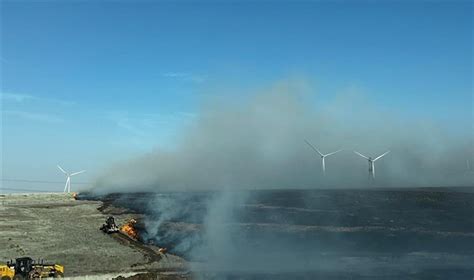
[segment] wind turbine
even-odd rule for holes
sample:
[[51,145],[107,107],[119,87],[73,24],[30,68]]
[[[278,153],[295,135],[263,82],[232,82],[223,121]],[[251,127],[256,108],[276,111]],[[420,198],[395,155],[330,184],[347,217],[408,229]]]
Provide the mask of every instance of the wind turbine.
[[381,158],[390,152],[391,151],[388,151],[383,154],[379,156],[374,159],[371,158],[373,157],[368,157],[356,151],[354,151],[356,154],[368,160],[369,168],[369,176],[372,175],[372,179],[375,179],[375,161]]
[[64,190],[65,193],[67,189],[68,194],[69,192],[70,194],[71,184],[71,177],[85,172],[87,170],[78,171],[80,172],[69,173],[64,170],[61,166],[57,165],[57,166],[61,172],[65,174],[67,178]]
[[338,152],[342,151],[342,149],[327,154],[323,154],[310,143],[306,140],[304,141],[314,150],[319,154],[322,160],[322,170],[324,175],[326,170],[325,167],[325,159],[326,157],[334,154]]
[[468,159],[467,158],[466,163],[467,172],[474,172],[474,166],[471,165],[471,161]]

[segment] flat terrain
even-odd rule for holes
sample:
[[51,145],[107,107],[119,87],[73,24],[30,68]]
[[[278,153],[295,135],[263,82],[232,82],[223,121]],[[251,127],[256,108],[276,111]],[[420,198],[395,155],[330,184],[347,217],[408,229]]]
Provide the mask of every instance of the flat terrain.
[[[188,266],[196,279],[467,279],[474,277],[474,193],[471,188],[431,188],[427,189],[313,190],[282,190],[221,193],[206,192],[113,194],[104,196],[82,194],[79,201],[66,194],[14,194],[0,195],[0,263],[24,255],[64,264],[67,277],[97,279],[110,279],[119,275],[130,276],[134,273],[142,273],[129,279],[185,279],[189,279]],[[139,220],[137,227],[145,245],[102,233],[98,229],[108,215],[114,215],[119,225],[133,217]],[[171,254],[150,257],[149,251],[155,252],[157,247],[150,244],[158,244],[170,249]],[[175,255],[183,256],[188,262]]]
[[174,253],[193,261],[193,271],[200,271],[204,279],[424,279],[472,279],[474,275],[474,194],[471,188],[414,188],[408,189],[285,190],[273,190],[221,193],[205,192],[188,192],[115,194],[100,198],[109,207],[125,207],[145,216],[141,234],[151,241],[167,247]]
[[[109,278],[122,272],[144,271],[150,269],[165,269],[169,267],[182,266],[181,260],[172,257],[166,258],[152,264],[145,254],[132,246],[119,242],[110,236],[102,233],[99,229],[100,225],[105,221],[106,216],[97,209],[103,204],[99,201],[76,201],[68,194],[7,194],[0,196],[0,264],[20,256],[29,256],[35,259],[44,259],[49,262],[59,263],[65,266],[65,276],[74,276],[97,275],[98,279]],[[130,215],[124,214],[116,216],[117,223],[120,224],[129,219]]]

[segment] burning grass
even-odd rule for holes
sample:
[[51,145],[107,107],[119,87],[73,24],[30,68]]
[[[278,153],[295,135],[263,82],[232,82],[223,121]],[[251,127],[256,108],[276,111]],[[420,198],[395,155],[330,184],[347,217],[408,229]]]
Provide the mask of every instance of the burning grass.
[[139,236],[138,231],[135,227],[135,226],[137,222],[135,219],[130,219],[129,221],[122,226],[120,227],[120,231],[132,238],[136,240],[138,240]]

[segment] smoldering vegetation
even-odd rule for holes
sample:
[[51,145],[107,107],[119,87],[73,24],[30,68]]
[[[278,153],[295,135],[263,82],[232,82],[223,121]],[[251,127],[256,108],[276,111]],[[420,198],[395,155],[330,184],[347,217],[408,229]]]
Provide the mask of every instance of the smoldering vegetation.
[[[380,276],[379,271],[397,274],[424,264],[425,269],[445,264],[449,277],[458,264],[470,273],[473,269],[466,260],[474,254],[473,243],[473,223],[467,215],[472,212],[472,195],[456,194],[420,193],[400,190],[392,192],[356,191],[368,187],[367,161],[354,154],[353,150],[375,157],[390,149],[390,154],[376,162],[376,182],[369,187],[393,188],[447,186],[473,186],[473,174],[466,170],[465,160],[472,155],[472,131],[458,130],[376,106],[355,93],[342,93],[330,101],[318,102],[310,87],[301,82],[285,81],[272,87],[236,98],[221,97],[205,102],[195,120],[178,135],[176,146],[167,150],[158,149],[125,162],[115,164],[98,179],[92,191],[96,194],[123,193],[117,203],[145,214],[142,236],[144,242],[152,242],[169,247],[172,253],[182,255],[191,260],[196,271],[223,273],[296,273],[312,271],[353,272],[358,275]],[[325,153],[343,148],[346,150],[326,159],[326,176],[322,175],[320,157],[304,143],[305,138]],[[137,192],[148,192],[140,200],[136,200]],[[449,253],[454,259],[442,259]],[[420,256],[415,252],[427,252]]]
[[[403,108],[393,109],[378,107],[359,94],[350,91],[336,95],[333,100],[318,102],[317,95],[304,82],[286,81],[264,90],[245,94],[241,97],[229,97],[221,96],[204,102],[195,120],[177,135],[176,146],[167,150],[157,149],[128,161],[116,163],[103,173],[97,180],[94,186],[96,192],[116,192],[170,190],[275,189],[342,187],[367,187],[367,162],[352,152],[356,150],[366,155],[374,157],[390,149],[390,154],[376,162],[376,185],[396,187],[472,185],[472,176],[466,176],[466,160],[473,156],[473,145],[472,128],[452,129],[449,124],[441,125],[426,119],[403,114]],[[341,148],[346,150],[326,159],[327,176],[322,176],[320,159],[304,142],[306,138],[325,154]]]
[[464,189],[441,188],[423,189],[362,190],[358,189],[334,190],[262,190],[252,191],[132,193],[117,195],[112,204],[130,209],[145,215],[140,228],[142,241],[169,248],[171,253],[180,255],[191,261],[193,270],[204,274],[206,279],[270,279],[284,275],[296,279],[351,277],[355,279],[378,278],[409,279],[440,277],[449,279],[457,275],[467,275],[474,272],[474,267],[471,261],[474,251],[474,224],[471,217],[474,205],[474,193],[469,193]]

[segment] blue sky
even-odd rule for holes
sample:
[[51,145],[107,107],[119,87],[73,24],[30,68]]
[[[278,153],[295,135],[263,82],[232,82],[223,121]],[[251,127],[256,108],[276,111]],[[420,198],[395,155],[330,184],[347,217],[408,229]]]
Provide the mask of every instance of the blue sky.
[[158,147],[172,147],[176,132],[196,117],[201,100],[209,94],[226,93],[229,99],[240,98],[239,90],[265,86],[279,80],[294,76],[307,78],[314,84],[322,100],[330,100],[337,92],[355,86],[382,108],[396,107],[403,115],[432,119],[455,124],[461,129],[472,128],[472,58],[473,2],[410,2],[406,1],[381,3],[356,1],[350,3],[321,1],[293,3],[280,1],[222,3],[218,1],[198,2],[77,1],[66,3],[55,1],[27,2],[1,1],[1,37],[2,147],[2,169],[4,178],[63,180],[54,165],[59,162],[71,170],[86,168],[91,171],[83,175],[83,180],[91,180],[96,172],[113,161]]

